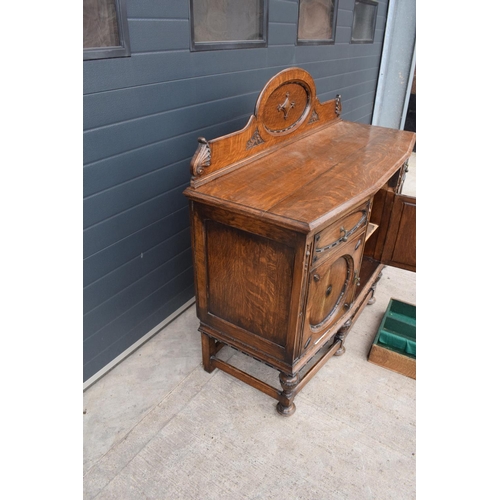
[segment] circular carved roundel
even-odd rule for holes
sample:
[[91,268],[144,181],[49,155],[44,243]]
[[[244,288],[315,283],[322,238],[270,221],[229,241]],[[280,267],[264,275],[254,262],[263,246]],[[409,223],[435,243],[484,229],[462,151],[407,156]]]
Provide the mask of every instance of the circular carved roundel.
[[319,330],[328,325],[336,318],[341,316],[344,312],[343,305],[347,298],[347,289],[349,285],[353,262],[349,255],[344,255],[336,260],[332,263],[327,262],[317,268],[315,278],[311,281],[308,301],[310,305],[309,316],[310,328],[314,330]]
[[308,114],[311,102],[311,90],[305,82],[301,81],[288,81],[281,85],[273,91],[267,100],[263,115],[263,122],[264,126],[268,132],[274,135],[281,135],[290,132],[304,121]]

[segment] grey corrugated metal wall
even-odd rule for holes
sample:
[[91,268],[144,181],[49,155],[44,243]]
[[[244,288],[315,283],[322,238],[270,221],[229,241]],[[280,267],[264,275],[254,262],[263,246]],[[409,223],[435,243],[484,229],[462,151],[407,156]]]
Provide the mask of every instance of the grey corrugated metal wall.
[[377,83],[388,1],[379,1],[375,40],[374,44],[350,44],[354,0],[340,0],[335,45],[296,46],[298,0],[269,0],[268,48],[190,52],[189,0],[128,0],[127,5],[132,57],[84,61],[84,168],[83,172],[84,190],[84,382],[107,365],[193,296],[193,282],[187,202],[182,193],[189,182],[189,161],[197,146],[197,137],[215,138],[243,127],[252,113],[258,94],[269,78],[286,67],[297,66],[309,71],[316,81],[318,96],[322,102],[342,94],[344,120],[370,123]]

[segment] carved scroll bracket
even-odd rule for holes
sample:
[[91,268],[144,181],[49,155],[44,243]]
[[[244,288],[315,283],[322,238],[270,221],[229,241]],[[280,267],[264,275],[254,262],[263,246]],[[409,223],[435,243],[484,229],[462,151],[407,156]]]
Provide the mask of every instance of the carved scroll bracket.
[[205,138],[201,137],[198,140],[198,147],[191,161],[191,170],[192,178],[199,177],[203,172],[206,167],[210,166],[211,162],[211,151],[210,146],[208,142]]
[[341,95],[339,94],[337,94],[336,98],[336,102],[335,111],[338,117],[340,117],[342,110]]

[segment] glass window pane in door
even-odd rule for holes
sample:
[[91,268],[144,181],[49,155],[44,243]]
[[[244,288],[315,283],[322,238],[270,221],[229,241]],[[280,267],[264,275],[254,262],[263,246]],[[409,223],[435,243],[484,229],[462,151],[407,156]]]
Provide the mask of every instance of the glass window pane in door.
[[113,47],[120,46],[120,41],[115,1],[113,0],[83,0],[83,48]]
[[334,0],[300,0],[299,5],[298,40],[331,40],[333,37],[333,26]]
[[356,0],[355,4],[351,40],[353,42],[373,42],[375,28],[377,8],[378,4],[370,1]]
[[242,42],[263,39],[263,0],[192,0],[194,43],[219,42]]

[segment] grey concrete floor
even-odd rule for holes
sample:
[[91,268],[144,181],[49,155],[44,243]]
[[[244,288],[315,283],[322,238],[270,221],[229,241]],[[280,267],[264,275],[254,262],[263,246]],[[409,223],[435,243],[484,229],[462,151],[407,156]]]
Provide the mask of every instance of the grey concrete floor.
[[[416,304],[416,274],[387,266],[378,286],[375,305],[366,307],[347,338],[345,355],[331,359],[296,397],[297,412],[290,418],[281,417],[275,410],[275,400],[218,370],[208,375],[201,366],[201,349],[195,307],[191,307],[110,372],[83,393],[83,428],[84,436],[83,465],[84,499],[255,499],[289,498],[294,499],[392,499],[403,500],[416,498],[416,381],[367,362],[367,356],[390,297]],[[220,355],[279,388],[277,372],[225,346]],[[412,154],[404,193],[415,195],[416,154]]]

